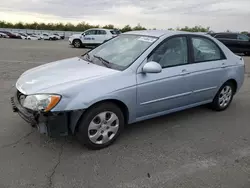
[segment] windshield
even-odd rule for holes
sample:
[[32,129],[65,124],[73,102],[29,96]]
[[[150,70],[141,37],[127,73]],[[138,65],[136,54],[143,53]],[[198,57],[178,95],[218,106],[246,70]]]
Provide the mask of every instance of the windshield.
[[153,37],[134,35],[126,35],[124,34],[112,39],[109,41],[98,47],[94,49],[88,53],[82,56],[85,60],[95,63],[97,59],[97,61],[102,61],[102,62],[97,64],[99,64],[103,66],[105,66],[103,62],[103,60],[104,61],[110,65],[105,67],[107,67],[119,70],[123,70],[127,68],[129,66],[152,44],[158,39],[154,37]]

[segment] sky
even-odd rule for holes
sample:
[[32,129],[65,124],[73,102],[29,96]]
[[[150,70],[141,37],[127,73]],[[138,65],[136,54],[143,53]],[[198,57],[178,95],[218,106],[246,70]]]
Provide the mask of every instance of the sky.
[[188,26],[192,27],[196,25],[200,25],[205,27],[209,26],[214,31],[225,31],[228,29],[232,31],[250,31],[250,0],[4,0],[0,2],[0,20],[15,22],[21,21],[24,22],[61,22],[65,23],[70,22],[74,24],[84,21],[93,24],[97,24],[101,25],[112,24],[116,26],[121,27],[128,24],[135,27],[138,23],[147,28],[165,29]]

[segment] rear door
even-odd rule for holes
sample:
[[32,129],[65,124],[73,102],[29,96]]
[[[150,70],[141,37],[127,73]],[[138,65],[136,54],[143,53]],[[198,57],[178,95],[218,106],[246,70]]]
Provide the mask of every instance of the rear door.
[[96,40],[98,44],[102,44],[105,40],[108,40],[108,36],[107,38],[108,34],[106,30],[100,30],[102,29],[98,30],[97,31],[96,36]]
[[217,44],[211,39],[207,37],[191,35],[189,39],[190,45],[192,50],[191,54],[192,59],[192,63],[189,67],[190,75],[192,75],[192,93],[193,91],[192,103],[200,103],[207,102],[213,99],[218,90],[224,82],[227,75],[227,62],[226,58],[224,54]]

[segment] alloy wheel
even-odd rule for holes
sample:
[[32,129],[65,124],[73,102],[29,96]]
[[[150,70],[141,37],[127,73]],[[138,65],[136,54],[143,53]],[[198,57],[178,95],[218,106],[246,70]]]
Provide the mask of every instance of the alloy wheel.
[[232,98],[233,92],[231,87],[227,85],[226,85],[221,91],[219,95],[219,106],[222,108],[224,108],[229,105],[230,102]]

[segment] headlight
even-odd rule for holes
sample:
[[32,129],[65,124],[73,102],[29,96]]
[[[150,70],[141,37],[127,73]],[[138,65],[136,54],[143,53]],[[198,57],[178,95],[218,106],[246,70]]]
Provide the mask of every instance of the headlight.
[[59,95],[40,94],[39,94],[37,95],[30,95],[25,98],[22,105],[26,108],[36,111],[42,111],[47,112],[49,111],[57,105],[61,98],[61,96]]

